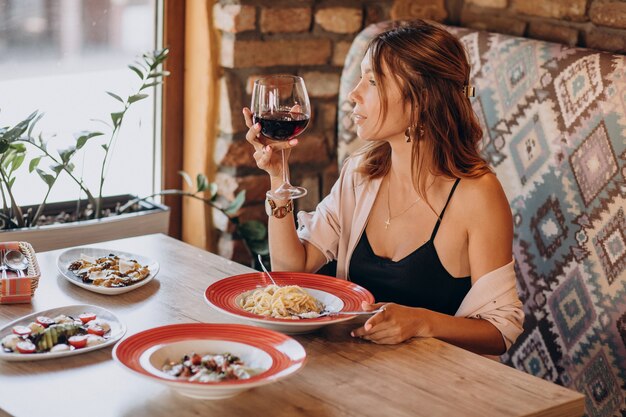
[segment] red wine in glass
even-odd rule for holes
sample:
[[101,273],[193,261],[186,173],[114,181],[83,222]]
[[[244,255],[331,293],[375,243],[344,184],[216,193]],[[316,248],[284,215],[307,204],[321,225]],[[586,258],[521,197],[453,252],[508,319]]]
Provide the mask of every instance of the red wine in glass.
[[261,133],[265,136],[278,141],[286,141],[297,136],[305,130],[309,122],[309,117],[305,114],[294,112],[285,112],[279,111],[274,113],[266,112],[259,115],[253,114],[253,122],[261,124]]
[[[290,75],[269,75],[255,81],[252,93],[251,109],[253,114],[253,122],[261,124],[261,134],[267,138],[276,141],[288,141],[299,135],[305,130],[309,123],[311,112],[311,107],[304,81],[301,77]],[[283,182],[277,189],[267,192],[267,197],[276,200],[282,200],[298,198],[307,194],[307,190],[302,187],[295,187],[289,183],[289,170],[284,149],[282,153],[283,177]]]

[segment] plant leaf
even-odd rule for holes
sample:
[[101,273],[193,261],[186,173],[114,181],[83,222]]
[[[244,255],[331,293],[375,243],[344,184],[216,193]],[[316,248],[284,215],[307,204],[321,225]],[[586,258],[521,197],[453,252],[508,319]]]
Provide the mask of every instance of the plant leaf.
[[228,216],[231,216],[236,214],[240,209],[243,205],[245,201],[245,198],[246,190],[241,190],[230,204],[224,211]]
[[84,132],[80,132],[80,136],[77,139],[76,145],[76,149],[81,149],[86,143],[91,138],[104,135],[102,132],[96,132],[82,131]]
[[206,190],[208,186],[208,182],[207,178],[204,174],[200,173],[196,176],[197,192],[201,192]]
[[31,174],[36,167],[37,167],[40,162],[42,158],[43,157],[36,157],[31,160],[29,164],[29,171]]
[[139,67],[145,71],[147,71],[147,69],[144,64],[145,63],[143,63],[138,60],[134,60],[134,64]]
[[163,82],[159,81],[156,81],[148,84],[144,84],[140,89],[140,91],[150,87],[152,87],[160,85]]
[[144,79],[144,75],[142,71],[135,66],[131,65],[128,65],[128,69],[129,68],[135,72],[139,77],[142,81]]
[[39,145],[44,151],[47,151],[47,144],[44,140],[43,138],[43,134],[41,133],[40,133],[37,138]]
[[111,117],[114,127],[118,127],[121,122],[122,117],[123,118],[124,113],[123,111],[121,112],[117,112],[111,113]]
[[106,92],[107,94],[120,102],[124,104],[124,101],[121,97],[114,93],[107,91]]
[[60,164],[58,164],[50,166],[50,169],[58,175],[60,174],[60,173],[63,169],[64,165]]
[[90,121],[93,121],[101,123],[105,125],[110,128],[112,126],[109,123],[101,119],[90,119]]
[[11,178],[11,179],[8,184],[8,188],[11,189],[16,179],[16,177],[15,177]]
[[40,169],[38,169],[36,170],[42,180],[50,187],[54,184],[55,180],[55,178],[51,175]]
[[209,186],[209,191],[211,200],[213,200],[216,198],[218,190],[218,185],[215,183],[210,183]]
[[0,154],[2,154],[6,152],[9,148],[9,142],[3,139],[4,140],[0,140]]
[[102,148],[106,151],[108,150],[108,145],[106,144],[101,144]]
[[32,136],[32,132],[36,124],[44,115],[44,113],[40,113],[34,118],[30,124],[30,128],[28,129],[27,136],[30,138]]
[[146,94],[137,94],[133,95],[128,98],[128,103],[131,104],[135,102],[139,101],[148,97],[150,95]]
[[26,146],[22,143],[13,143],[9,146],[16,152],[21,153],[25,153],[26,151]]
[[166,77],[170,75],[170,72],[168,71],[162,71],[158,72],[151,73],[148,75],[148,79],[149,78]]
[[12,164],[11,171],[16,171],[23,163],[25,158],[25,154],[23,153],[19,154],[16,154],[16,156],[13,160]]
[[189,174],[184,171],[180,170],[182,171],[178,171],[178,174],[182,176],[185,182],[190,188],[193,187],[193,182]]
[[28,125],[29,121],[24,120],[12,128],[5,132],[3,134],[1,139],[10,143],[17,139],[28,129]]
[[265,225],[261,222],[257,220],[250,220],[239,225],[238,231],[242,237],[248,241],[261,240],[265,239],[267,235],[267,229]]
[[61,158],[61,159],[64,163],[68,162],[75,152],[76,152],[77,148],[73,146],[70,146],[70,147],[64,150],[58,152]]

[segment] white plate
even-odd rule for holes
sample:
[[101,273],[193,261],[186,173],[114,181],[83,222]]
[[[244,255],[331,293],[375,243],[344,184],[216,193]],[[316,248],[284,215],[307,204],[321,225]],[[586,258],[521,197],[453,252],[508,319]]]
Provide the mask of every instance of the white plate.
[[61,314],[76,317],[83,313],[92,313],[96,314],[97,318],[104,320],[110,324],[111,328],[110,332],[106,341],[99,345],[68,351],[25,354],[15,353],[7,353],[0,347],[0,359],[7,361],[29,361],[50,359],[77,355],[106,347],[114,344],[123,337],[126,331],[126,326],[111,312],[101,307],[90,305],[71,305],[38,312],[22,317],[0,328],[0,340],[7,335],[12,333],[12,327],[18,325],[26,326],[35,321],[37,316],[47,316],[53,318]]
[[[273,383],[295,373],[304,366],[306,359],[306,351],[302,345],[290,337],[278,332],[247,325],[207,323],[181,323],[153,328],[130,336],[116,345],[112,353],[114,359],[127,369],[139,375],[163,384],[188,397],[200,399],[221,399],[231,397],[251,388]],[[248,379],[236,380],[226,380],[204,383],[196,381],[179,380],[161,371],[163,364],[169,360],[175,360],[192,352],[200,354],[228,352],[240,357],[247,366],[257,368],[262,371]]]
[[[60,254],[57,260],[57,266],[60,273],[71,283],[78,286],[97,293],[108,295],[115,295],[128,292],[147,284],[155,277],[159,270],[159,263],[147,257],[117,250],[100,248],[78,247],[67,250]],[[136,260],[140,264],[148,268],[150,273],[146,278],[136,283],[123,287],[103,287],[83,282],[81,279],[68,269],[69,265],[73,262],[80,259],[81,254],[96,257],[108,256],[110,254],[121,256]]]

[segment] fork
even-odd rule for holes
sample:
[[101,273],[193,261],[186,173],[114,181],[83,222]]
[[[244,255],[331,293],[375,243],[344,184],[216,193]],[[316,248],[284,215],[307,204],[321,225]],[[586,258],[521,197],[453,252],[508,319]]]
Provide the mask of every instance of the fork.
[[4,250],[0,250],[0,270],[2,271],[2,275],[1,275],[3,280],[8,278],[7,273],[7,266],[5,263],[4,258],[4,254],[7,252]]
[[328,316],[341,315],[372,315],[384,311],[384,307],[375,310],[369,311],[331,311],[325,310],[320,313],[313,312],[296,314],[296,316],[303,318],[316,318]]
[[258,256],[258,260],[263,270],[275,286],[278,286],[275,281],[270,274],[266,267],[264,266],[261,255],[259,253]]

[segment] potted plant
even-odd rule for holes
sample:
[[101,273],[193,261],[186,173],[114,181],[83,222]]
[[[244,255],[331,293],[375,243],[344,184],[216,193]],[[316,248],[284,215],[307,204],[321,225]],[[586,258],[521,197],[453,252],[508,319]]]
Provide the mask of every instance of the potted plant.
[[[160,205],[144,203],[141,207],[135,207],[134,212],[123,216],[116,215],[115,208],[134,196],[103,197],[103,187],[106,181],[106,167],[109,162],[125,117],[133,104],[148,97],[147,91],[151,87],[159,85],[168,74],[160,69],[169,52],[165,49],[143,54],[141,59],[128,66],[140,79],[136,90],[124,99],[120,95],[110,92],[106,93],[120,104],[120,108],[110,114],[110,121],[104,122],[108,127],[108,133],[97,131],[82,131],[75,134],[72,146],[62,150],[54,151],[43,134],[33,135],[34,128],[43,115],[36,111],[12,127],[0,127],[0,240],[21,240],[30,242],[38,252],[46,250],[153,232],[167,232],[169,219],[169,208]],[[23,206],[16,200],[13,190],[19,185],[18,170],[26,162],[30,174],[39,176],[46,186],[46,191],[37,205]],[[99,181],[92,190],[76,172],[73,160],[81,149],[89,146],[96,146],[101,155]],[[48,204],[48,196],[61,177],[63,181],[73,181],[84,198],[68,202]]]
[[[161,70],[161,65],[168,55],[168,49],[144,53],[141,60],[128,67],[141,79],[135,92],[124,99],[121,95],[106,91],[108,95],[121,104],[120,110],[110,113],[109,134],[97,131],[82,131],[75,134],[73,146],[59,151],[52,151],[42,134],[33,136],[34,127],[43,115],[36,111],[12,127],[0,127],[0,241],[14,240],[30,242],[37,251],[41,251],[151,233],[167,233],[169,220],[169,208],[149,200],[158,195],[178,195],[201,200],[206,204],[224,213],[235,227],[235,234],[242,239],[251,253],[267,254],[266,229],[262,223],[254,221],[241,223],[238,216],[245,199],[245,191],[240,192],[232,202],[218,197],[216,184],[209,183],[205,175],[197,174],[195,191],[165,190],[145,197],[127,196],[103,197],[103,189],[106,179],[106,165],[109,160],[126,114],[135,103],[148,97],[147,90],[160,84],[169,73]],[[39,204],[32,206],[21,206],[12,192],[19,183],[17,177],[19,168],[27,162],[29,174],[39,176],[46,185],[47,189]],[[79,150],[94,146],[102,155],[97,191],[93,191],[74,170],[73,159]],[[65,180],[73,181],[85,198],[61,203],[47,204],[49,193],[62,175]],[[188,184],[193,187],[190,177],[185,173],[181,173]],[[46,162],[50,168],[43,168]]]

